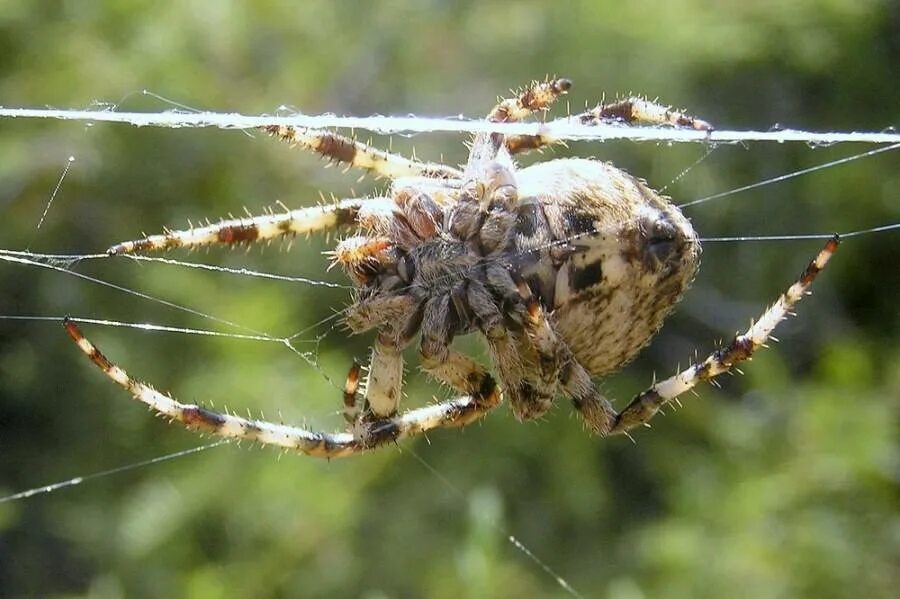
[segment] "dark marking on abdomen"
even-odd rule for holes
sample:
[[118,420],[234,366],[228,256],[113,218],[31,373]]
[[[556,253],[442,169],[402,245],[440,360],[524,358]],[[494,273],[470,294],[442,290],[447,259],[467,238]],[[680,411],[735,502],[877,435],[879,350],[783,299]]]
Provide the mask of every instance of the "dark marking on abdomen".
[[599,283],[602,281],[603,275],[601,260],[596,261],[583,267],[577,267],[570,263],[569,267],[570,271],[569,281],[571,292],[576,293],[582,291]]
[[585,213],[574,211],[567,211],[563,216],[566,228],[565,234],[569,236],[581,236],[597,232],[594,216]]

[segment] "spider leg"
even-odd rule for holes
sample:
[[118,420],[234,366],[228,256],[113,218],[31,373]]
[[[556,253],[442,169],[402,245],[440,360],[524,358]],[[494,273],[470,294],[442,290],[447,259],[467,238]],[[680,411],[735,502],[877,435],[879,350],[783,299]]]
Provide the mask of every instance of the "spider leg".
[[601,103],[592,109],[574,117],[583,123],[591,125],[620,122],[643,125],[667,125],[703,131],[710,131],[714,128],[707,122],[682,112],[649,100],[634,96],[608,104]]
[[571,400],[573,405],[588,427],[594,434],[607,435],[615,423],[617,414],[611,404],[601,393],[594,383],[589,372],[574,358],[566,346],[561,360],[563,364],[560,373],[560,381],[564,392]]
[[[416,433],[438,427],[460,427],[465,426],[482,417],[500,405],[501,401],[500,391],[494,379],[483,366],[460,352],[449,350],[441,358],[440,362],[433,360],[423,361],[422,369],[439,381],[464,394],[462,397],[451,399],[426,408],[410,411],[404,417],[420,421],[416,425]],[[413,416],[417,413],[424,413],[430,410],[440,413],[438,417],[432,417],[430,421]],[[425,428],[421,427],[426,423],[430,424]]]
[[[520,284],[520,291],[526,304],[523,322],[528,341],[534,351],[537,376],[523,377],[520,385],[510,395],[510,406],[519,418],[534,418],[546,412],[552,405],[558,386],[571,398],[574,406],[588,427],[597,434],[607,434],[615,421],[616,413],[607,399],[599,392],[585,368],[577,362],[565,342],[557,335],[539,302],[524,285]],[[518,362],[521,350],[511,346],[506,353],[494,348],[495,359],[501,372],[510,368],[504,369],[504,362],[510,360]]]
[[159,414],[182,423],[189,428],[228,438],[249,440],[297,451],[314,457],[333,458],[353,455],[440,427],[453,427],[466,425],[497,406],[500,401],[499,391],[492,378],[483,369],[473,368],[465,375],[470,384],[466,387],[473,390],[471,394],[407,412],[397,417],[373,419],[367,423],[367,435],[361,437],[351,433],[331,433],[315,432],[299,427],[248,419],[231,414],[215,412],[194,404],[184,404],[129,376],[124,370],[112,363],[84,336],[73,322],[66,320],[64,325],[68,333],[79,348],[106,376],[127,390],[138,400],[148,405]]
[[[523,89],[513,98],[500,100],[487,116],[489,122],[514,122],[522,120],[533,113],[546,111],[560,96],[566,94],[573,84],[569,79],[560,78],[541,82],[534,81]],[[479,171],[496,158],[499,150],[504,143],[504,135],[497,133],[478,133],[474,139],[465,171],[468,179],[478,178]]]
[[346,321],[351,330],[358,333],[377,327],[381,327],[373,346],[366,379],[364,396],[365,400],[361,410],[356,406],[358,373],[354,373],[356,366],[352,367],[344,390],[345,419],[360,424],[395,416],[401,400],[404,363],[402,352],[410,343],[422,321],[423,307],[421,301],[410,295],[377,296],[353,303],[348,311]]
[[[422,368],[428,372],[440,372],[441,367],[447,360],[450,353],[449,345],[452,341],[451,322],[451,300],[449,294],[441,294],[426,300],[423,309],[423,314],[420,324],[421,336],[419,349],[422,357]],[[443,377],[438,377],[443,381]]]
[[526,315],[524,322],[528,336],[538,355],[538,371],[542,374],[541,379],[554,395],[558,383],[571,399],[574,406],[588,427],[595,433],[606,434],[612,425],[616,414],[610,403],[599,391],[593,383],[587,370],[575,359],[567,345],[555,332],[540,303],[522,280],[518,285],[519,291],[526,304]]
[[287,235],[308,234],[356,224],[374,214],[392,210],[389,198],[349,198],[329,205],[307,207],[283,212],[223,220],[214,224],[181,230],[167,230],[163,233],[149,236],[136,240],[121,242],[110,247],[107,251],[110,255],[128,254],[137,252],[163,250],[182,247],[194,248],[218,244],[230,245],[266,241]]
[[381,419],[395,415],[399,406],[402,396],[402,387],[404,363],[402,351],[409,341],[390,331],[382,331],[375,340],[369,365],[369,370],[365,386],[365,404],[362,412],[366,419]]
[[485,286],[476,280],[470,280],[466,292],[466,301],[473,314],[474,319],[486,340],[501,381],[504,396],[508,399],[512,412],[521,420],[538,417],[551,407],[555,390],[555,384],[549,388],[532,381],[533,375],[526,367],[526,363],[534,360],[523,359],[523,352],[527,351],[528,341],[520,335],[509,331],[505,325],[503,315],[493,298]]
[[417,176],[441,179],[458,179],[463,175],[458,169],[437,163],[422,162],[378,149],[341,135],[329,132],[290,126],[271,125],[263,128],[266,132],[288,143],[293,147],[298,146],[317,153],[332,161],[342,163],[371,172],[377,176],[392,179]]
[[450,323],[460,316],[453,312],[451,307],[454,303],[451,298],[452,293],[433,296],[425,302],[419,328],[421,332],[420,351],[422,358],[422,369],[441,382],[462,393],[469,394],[478,394],[490,376],[485,368],[467,356],[449,348],[453,338]]
[[559,139],[550,135],[544,134],[528,135],[520,134],[518,135],[507,135],[504,141],[504,145],[507,151],[511,155],[517,155],[526,153],[535,150],[540,150],[553,145],[566,145],[565,140]]
[[521,281],[518,285],[526,305],[526,317],[524,321],[526,332],[537,353],[539,360],[538,366],[544,380],[551,384],[558,380],[560,351],[561,341],[552,328],[540,303],[525,283]]
[[489,113],[486,119],[492,122],[513,122],[522,120],[535,112],[548,110],[553,103],[557,101],[560,96],[566,94],[572,85],[571,80],[563,78],[547,79],[543,82],[533,81],[527,86],[520,90],[514,98],[502,99]]
[[347,307],[345,314],[345,321],[349,329],[356,334],[393,323],[402,322],[413,314],[417,314],[421,302],[411,295],[401,295],[388,294],[362,298],[356,301]]
[[[499,405],[500,401],[500,392],[493,378],[484,367],[471,358],[459,352],[448,349],[453,337],[450,333],[451,311],[451,298],[447,294],[433,297],[426,301],[421,325],[422,337],[420,343],[420,351],[422,358],[422,370],[441,382],[473,399],[473,407],[466,413],[444,421],[441,426],[454,427],[468,424]],[[451,400],[437,405],[441,406],[458,400]]]
[[551,408],[557,391],[559,370],[559,340],[546,317],[542,308],[524,281],[515,282],[510,274],[501,264],[491,264],[486,267],[486,280],[491,291],[501,298],[501,302],[509,307],[524,329],[525,336],[508,334],[500,310],[485,287],[473,281],[469,283],[469,304],[479,317],[481,329],[487,339],[512,411],[521,420],[537,418]]
[[835,235],[807,267],[799,278],[744,334],[736,336],[730,344],[713,353],[703,361],[699,362],[667,379],[659,382],[634,398],[630,404],[617,416],[616,421],[610,432],[614,434],[625,433],[636,426],[647,423],[664,405],[703,381],[708,380],[730,370],[735,364],[750,359],[755,350],[764,345],[778,324],[790,314],[794,305],[804,297],[817,275],[825,266],[838,247],[839,239]]
[[[560,120],[567,122],[579,122],[586,125],[615,124],[669,126],[692,129],[700,131],[712,131],[713,127],[708,122],[655,102],[638,97],[631,97],[608,104],[602,102],[592,109]],[[514,155],[564,142],[548,134],[506,136],[505,145],[508,152]]]

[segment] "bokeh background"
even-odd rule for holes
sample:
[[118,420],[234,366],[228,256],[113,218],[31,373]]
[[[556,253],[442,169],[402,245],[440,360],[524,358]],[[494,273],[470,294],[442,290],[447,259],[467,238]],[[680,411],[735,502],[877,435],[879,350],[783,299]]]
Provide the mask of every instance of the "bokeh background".
[[[564,402],[541,422],[518,424],[504,408],[465,431],[446,431],[362,457],[330,463],[233,444],[86,482],[74,488],[0,504],[0,596],[197,597],[297,596],[430,597],[568,596],[566,590],[506,538],[514,537],[585,597],[887,596],[900,585],[897,416],[900,405],[900,236],[895,232],[851,238],[779,337],[783,340],[718,389],[709,387],[631,442],[589,438]],[[479,116],[506,90],[550,73],[572,77],[571,110],[618,92],[638,92],[683,107],[723,128],[767,129],[777,125],[818,130],[878,130],[900,123],[900,4],[884,0],[761,2],[422,2],[38,2],[0,1],[0,105],[160,111],[173,107],[142,89],[196,108],[259,114],[287,105],[309,113]],[[383,190],[383,183],[346,174],[258,134],[9,119],[0,122],[0,247],[52,253],[93,253],[120,239],[282,201],[293,208],[317,202],[319,192],[340,196]],[[312,325],[346,305],[347,291],[114,259],[77,264],[78,272],[278,336],[308,328],[297,347],[316,356],[315,368],[278,344],[94,326],[84,328],[110,356],[135,374],[188,401],[206,401],[330,429],[340,426],[338,385],[353,357],[364,358],[370,338]],[[70,344],[57,322],[0,320],[0,496],[201,445],[198,436],[152,417],[96,371]],[[638,360],[601,384],[620,406],[648,384],[744,326],[792,280],[821,245],[818,241],[707,243],[701,273],[674,317]],[[854,230],[900,221],[900,155],[889,153],[693,207],[687,211],[703,236],[796,234]],[[93,317],[236,332],[216,322],[54,271],[2,262],[0,269],[0,315]],[[864,146],[749,145],[721,147],[667,189],[679,202],[694,199],[865,150]],[[664,187],[707,151],[700,145],[581,142],[522,162],[567,155],[599,156]],[[173,258],[342,282],[340,272],[324,272],[326,241],[315,237],[286,249],[173,254]],[[394,149],[456,164],[465,160],[464,137],[436,134],[373,140]],[[411,367],[407,379],[410,406],[447,394]],[[35,228],[69,155],[75,159],[40,230]],[[484,358],[478,340],[464,339],[458,345]]]

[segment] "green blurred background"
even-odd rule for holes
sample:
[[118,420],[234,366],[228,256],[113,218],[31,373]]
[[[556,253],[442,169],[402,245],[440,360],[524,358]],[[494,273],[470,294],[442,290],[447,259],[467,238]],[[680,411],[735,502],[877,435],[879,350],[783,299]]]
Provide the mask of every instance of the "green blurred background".
[[[729,378],[629,441],[590,439],[564,403],[540,423],[517,424],[505,408],[465,431],[444,431],[363,457],[329,463],[247,446],[229,446],[83,483],[73,488],[0,505],[0,596],[350,596],[354,597],[567,596],[566,591],[506,538],[511,534],[586,597],[887,596],[900,584],[897,414],[900,406],[900,236],[896,232],[850,238],[794,318],[777,333],[784,343],[758,355],[742,377]],[[765,129],[777,125],[818,130],[878,130],[900,123],[900,9],[897,2],[857,0],[766,2],[422,2],[98,2],[1,0],[0,5],[0,105],[160,111],[172,108],[143,89],[197,108],[260,114],[288,105],[309,113],[479,116],[506,90],[550,73],[573,78],[572,110],[618,92],[638,92],[683,107],[723,128]],[[381,190],[385,184],[341,172],[265,137],[217,130],[176,130],[19,119],[0,121],[0,248],[86,254],[141,233],[273,204],[310,205],[321,192],[343,196]],[[278,344],[94,326],[84,330],[128,370],[187,401],[205,401],[329,429],[339,427],[337,383],[371,340],[315,323],[347,304],[347,291],[114,259],[78,264],[76,271],[280,337],[307,328],[297,347],[316,356],[314,368]],[[0,496],[203,444],[198,436],[155,419],[89,365],[54,322],[0,320]],[[819,241],[707,243],[696,284],[664,329],[637,361],[601,384],[619,406],[652,381],[745,325],[782,291],[820,247]],[[898,155],[889,153],[687,209],[702,236],[769,235],[853,230],[900,221]],[[0,263],[0,314],[93,317],[235,332],[207,319],[47,269]],[[667,189],[678,202],[694,199],[858,152],[867,147],[754,144],[721,147]],[[523,160],[576,154],[611,160],[661,188],[706,152],[702,146],[595,141]],[[324,238],[280,249],[171,255],[175,258],[343,282],[340,272],[324,273]],[[373,141],[454,164],[465,160],[464,137],[436,134]],[[447,394],[411,368],[407,388],[410,406]],[[40,231],[35,228],[69,155],[76,158]],[[477,339],[463,339],[458,345],[485,358]]]

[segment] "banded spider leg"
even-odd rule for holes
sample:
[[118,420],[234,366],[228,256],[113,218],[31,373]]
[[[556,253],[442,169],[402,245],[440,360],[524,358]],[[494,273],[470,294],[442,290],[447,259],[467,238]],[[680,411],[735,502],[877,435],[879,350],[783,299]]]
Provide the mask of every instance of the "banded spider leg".
[[[493,379],[483,368],[464,356],[453,353],[442,363],[443,377],[471,393],[438,404],[412,410],[402,415],[374,420],[367,436],[362,438],[352,433],[326,433],[310,431],[299,427],[248,419],[234,415],[215,412],[194,404],[184,404],[133,378],[103,355],[98,348],[85,337],[74,322],[66,320],[63,325],[81,351],[109,378],[130,392],[134,398],[146,404],[159,413],[190,428],[229,438],[253,440],[318,457],[331,458],[348,456],[437,428],[463,426],[477,419],[498,405],[500,401],[499,389]],[[739,335],[727,346],[700,362],[668,379],[657,383],[634,399],[618,416],[610,433],[623,434],[641,424],[646,424],[661,407],[702,381],[709,380],[731,369],[737,363],[749,359],[754,351],[765,344],[778,324],[808,292],[812,283],[837,249],[839,241],[836,237],[827,243],[798,279],[743,335]]]
[[[607,104],[602,102],[592,109],[559,120],[588,125],[617,124],[655,126],[669,126],[709,132],[714,129],[708,122],[656,102],[633,96]],[[507,136],[505,140],[506,149],[512,154],[519,154],[553,145],[563,144],[564,142],[550,135],[538,134],[536,135],[519,135]]]

